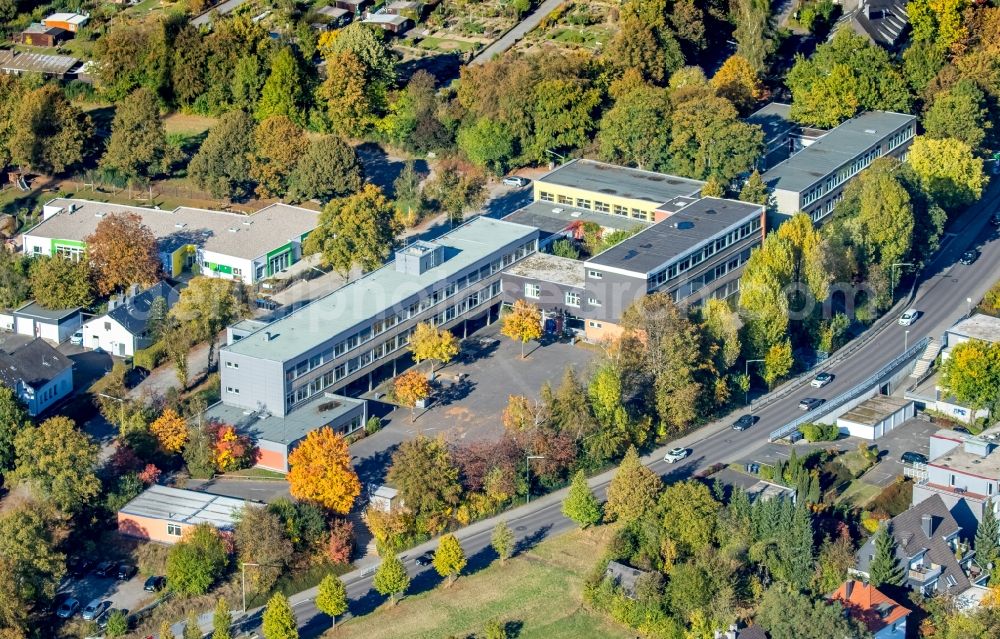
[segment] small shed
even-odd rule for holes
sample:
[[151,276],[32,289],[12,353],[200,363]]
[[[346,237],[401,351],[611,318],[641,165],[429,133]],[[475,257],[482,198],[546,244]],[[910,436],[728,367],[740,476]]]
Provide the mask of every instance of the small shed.
[[410,0],[395,0],[386,4],[385,13],[408,17],[415,21],[420,20],[423,12],[423,3]]
[[42,338],[51,343],[58,344],[65,342],[82,326],[82,316],[80,308],[62,309],[47,309],[36,302],[32,301],[21,306],[13,312],[13,320],[15,332],[22,335]]
[[89,20],[89,16],[84,14],[74,13],[54,13],[44,19],[43,24],[47,26],[63,29],[72,33],[77,33],[80,29],[86,25]]
[[359,16],[372,4],[371,0],[334,0],[333,5],[338,8],[343,9],[355,16]]
[[915,414],[915,405],[913,401],[895,397],[878,395],[859,404],[846,413],[837,418],[837,424],[841,431],[853,436],[868,440],[873,440],[883,436],[907,420],[913,418]]
[[649,572],[631,567],[616,561],[610,561],[605,572],[605,578],[612,580],[615,585],[619,587],[628,598],[632,599],[636,599],[636,585],[639,578]]
[[72,33],[62,28],[49,26],[44,24],[34,23],[22,31],[17,39],[24,45],[42,47],[55,47],[60,45],[72,37]]
[[396,508],[401,507],[402,500],[397,489],[385,485],[381,485],[372,492],[369,497],[369,505],[375,509],[384,512],[389,512]]
[[316,11],[316,14],[319,19],[317,23],[318,24],[332,28],[338,28],[350,22],[353,17],[353,13],[346,9],[335,6],[326,6]]
[[369,14],[362,22],[378,26],[387,32],[398,35],[408,30],[413,27],[414,23],[411,18],[401,15],[384,14]]

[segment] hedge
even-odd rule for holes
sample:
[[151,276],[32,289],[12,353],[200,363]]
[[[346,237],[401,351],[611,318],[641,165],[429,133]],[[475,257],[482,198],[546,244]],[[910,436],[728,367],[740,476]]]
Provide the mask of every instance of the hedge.
[[825,441],[833,441],[837,439],[839,434],[839,427],[835,424],[828,425],[811,423],[807,423],[799,427],[799,430],[805,439],[810,442]]
[[154,369],[166,359],[167,355],[167,350],[165,342],[157,342],[147,348],[136,350],[133,360],[133,365],[151,372]]

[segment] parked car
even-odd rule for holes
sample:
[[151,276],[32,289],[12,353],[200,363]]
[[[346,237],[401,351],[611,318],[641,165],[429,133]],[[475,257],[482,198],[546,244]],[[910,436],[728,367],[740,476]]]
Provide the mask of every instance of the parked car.
[[82,618],[89,621],[97,619],[104,610],[106,603],[99,598],[95,598],[88,603],[83,609],[82,614]]
[[[1000,227],[1000,213],[995,213],[991,218],[991,224],[996,227]],[[1000,166],[1000,163],[998,163],[998,166]]]
[[962,265],[971,265],[978,259],[979,255],[979,250],[971,250],[964,252],[959,261]]
[[732,424],[732,429],[738,431],[743,431],[749,429],[755,422],[755,418],[751,415],[742,415],[737,421]]
[[831,373],[823,372],[816,375],[810,383],[810,386],[816,388],[821,388],[833,381],[834,377]]
[[807,397],[800,401],[798,408],[804,411],[809,411],[823,404],[827,400],[819,398]]
[[915,464],[919,463],[922,464],[927,464],[928,459],[925,455],[911,451],[903,452],[899,460],[904,463]]
[[82,346],[84,342],[84,335],[82,331],[77,331],[71,335],[70,341],[72,345]]
[[664,461],[668,463],[674,463],[683,459],[690,455],[690,451],[684,448],[676,447],[665,453]]
[[898,320],[898,324],[902,326],[910,326],[917,320],[919,316],[919,312],[914,309],[909,309],[903,313]]
[[966,428],[961,426],[957,426],[951,429],[955,432],[956,432],[967,435],[971,435],[973,433]]
[[518,176],[508,176],[502,179],[502,183],[507,186],[518,187],[523,187],[529,185],[529,180],[526,178]]
[[132,578],[136,574],[137,570],[135,566],[125,563],[119,565],[117,573],[117,579],[122,581],[126,581]]
[[80,603],[77,599],[70,597],[61,603],[56,612],[56,616],[62,619],[70,619],[79,611]]
[[427,566],[432,564],[434,556],[434,554],[432,551],[428,551],[417,557],[415,561],[417,565],[422,566]]
[[85,557],[76,556],[70,559],[68,563],[68,569],[71,576],[75,578],[80,578],[86,575],[90,571],[93,566],[93,561]]
[[95,575],[101,577],[111,577],[116,568],[115,563],[111,561],[103,561],[96,565],[94,572]]
[[148,577],[144,584],[144,590],[148,592],[154,592],[162,590],[166,584],[166,578],[162,576],[154,576],[156,575]]

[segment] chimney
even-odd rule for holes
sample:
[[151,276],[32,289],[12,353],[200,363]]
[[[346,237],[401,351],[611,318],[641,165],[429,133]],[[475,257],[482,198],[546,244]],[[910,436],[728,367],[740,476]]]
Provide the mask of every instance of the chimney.
[[853,578],[845,583],[845,600],[850,601],[853,590],[854,582]]
[[933,522],[933,517],[929,514],[923,514],[921,518],[921,527],[926,537],[930,538],[932,536]]
[[269,342],[273,339],[272,334],[270,331],[266,331],[264,335],[265,337],[265,341]]

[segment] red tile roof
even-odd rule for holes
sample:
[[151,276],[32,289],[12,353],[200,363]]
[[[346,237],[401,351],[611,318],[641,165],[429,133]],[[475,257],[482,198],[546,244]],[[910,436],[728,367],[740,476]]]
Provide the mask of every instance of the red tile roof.
[[874,633],[906,617],[911,611],[888,597],[876,588],[860,581],[848,580],[841,585],[829,598],[841,603],[852,617],[865,624],[870,632]]

